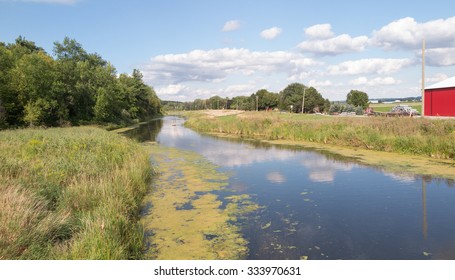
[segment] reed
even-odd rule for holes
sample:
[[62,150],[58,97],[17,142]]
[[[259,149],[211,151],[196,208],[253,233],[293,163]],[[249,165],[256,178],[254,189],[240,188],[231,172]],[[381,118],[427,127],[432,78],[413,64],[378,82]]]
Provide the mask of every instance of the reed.
[[99,128],[89,127],[32,129],[0,131],[0,259],[135,259],[141,257],[143,245],[143,232],[138,222],[140,204],[146,192],[152,172],[147,148],[131,140]]
[[286,114],[271,112],[247,112],[242,114],[220,117],[206,116],[202,114],[187,114],[187,126],[201,132],[212,133],[224,133],[246,138],[257,138],[269,140],[288,140],[313,142],[373,150],[425,156],[442,159],[455,159],[455,120],[450,119],[404,118],[364,117],[338,117],[314,115]]

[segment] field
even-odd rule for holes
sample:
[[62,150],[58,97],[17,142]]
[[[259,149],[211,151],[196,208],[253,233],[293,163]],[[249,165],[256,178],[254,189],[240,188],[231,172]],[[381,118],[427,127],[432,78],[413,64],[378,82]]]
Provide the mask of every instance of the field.
[[145,195],[152,172],[149,157],[148,148],[114,133],[92,127],[76,127],[74,128],[28,129],[5,131],[0,131],[0,259],[135,259],[141,257],[143,246],[143,231],[138,221],[140,203]]
[[420,102],[401,102],[403,103],[398,103],[386,104],[384,103],[370,104],[370,108],[371,107],[377,112],[390,112],[392,109],[393,108],[398,105],[407,105],[414,109],[416,109],[421,115],[422,109],[422,103]]

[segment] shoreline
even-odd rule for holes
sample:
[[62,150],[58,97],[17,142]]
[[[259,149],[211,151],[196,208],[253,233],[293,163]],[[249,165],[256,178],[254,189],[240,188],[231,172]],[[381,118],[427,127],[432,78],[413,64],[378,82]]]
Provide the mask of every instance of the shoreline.
[[[277,139],[268,139],[267,135],[260,135],[256,133],[247,135],[231,132],[225,132],[220,126],[215,133],[213,128],[198,129],[197,125],[188,125],[187,121],[185,125],[200,133],[217,137],[225,138],[251,140],[273,145],[288,146],[298,148],[309,149],[328,152],[332,154],[344,157],[360,164],[371,166],[375,166],[387,172],[391,172],[411,175],[420,175],[426,177],[436,177],[448,180],[455,180],[455,161],[452,159],[446,159],[428,156],[410,154],[391,151],[381,151],[346,145],[338,145],[330,143],[322,143],[303,140]],[[188,120],[203,119],[207,121],[218,118],[207,112],[195,112],[193,113],[184,113],[179,115],[184,117]],[[229,117],[245,120],[247,113],[239,112],[235,112]]]

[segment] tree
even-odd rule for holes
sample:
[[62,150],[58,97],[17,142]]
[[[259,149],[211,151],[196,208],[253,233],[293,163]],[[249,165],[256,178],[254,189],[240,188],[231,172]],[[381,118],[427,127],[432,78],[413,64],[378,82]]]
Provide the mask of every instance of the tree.
[[[304,112],[310,113],[317,112],[321,112],[325,110],[325,106],[326,102],[322,96],[314,87],[310,87],[305,90]],[[300,107],[300,112],[301,110],[301,105]]]
[[302,105],[302,100],[305,87],[303,84],[297,83],[292,83],[287,86],[284,90],[280,92],[280,103],[279,105],[280,109],[284,110],[288,110],[292,107],[292,111],[297,112],[301,111]]
[[24,55],[16,64],[11,73],[14,78],[11,83],[11,91],[17,94],[17,104],[23,108],[23,116],[16,121],[27,123],[31,125],[55,125],[57,120],[56,113],[58,109],[58,105],[55,99],[53,88],[53,84],[55,80],[55,63],[53,59],[43,52],[36,52],[28,55]]
[[261,110],[266,110],[277,107],[278,106],[279,96],[278,94],[270,92],[265,89],[261,89],[251,96],[251,97],[256,103],[256,95],[258,99],[258,109]]
[[365,109],[368,107],[369,99],[367,93],[360,91],[356,90],[352,90],[347,94],[347,98],[346,102],[351,105],[355,107],[361,106],[364,110]]
[[52,57],[34,43],[19,37],[14,44],[7,44],[0,42],[0,128],[5,128],[13,126],[34,125],[54,126],[68,124],[80,124],[97,122],[101,123],[110,122],[121,124],[127,124],[135,120],[144,120],[150,116],[161,114],[161,103],[154,90],[143,82],[142,75],[138,70],[134,70],[132,75],[123,74],[118,77],[114,66],[103,59],[100,55],[87,53],[77,41],[66,37],[62,43],[54,42],[54,57]]
[[292,83],[285,88],[280,94],[280,108],[283,110],[288,110],[292,104],[292,110],[295,112],[302,112],[302,99],[304,95],[304,112],[311,113],[317,111],[319,112],[324,110],[325,101],[321,94],[313,87],[308,88],[302,84],[298,83]]

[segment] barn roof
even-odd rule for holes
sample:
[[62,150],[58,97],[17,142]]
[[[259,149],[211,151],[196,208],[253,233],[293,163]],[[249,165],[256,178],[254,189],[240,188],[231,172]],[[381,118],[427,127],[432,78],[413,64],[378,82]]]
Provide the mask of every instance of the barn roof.
[[455,76],[453,77],[452,77],[434,84],[427,87],[424,88],[426,89],[433,89],[446,88],[450,88],[455,87]]

